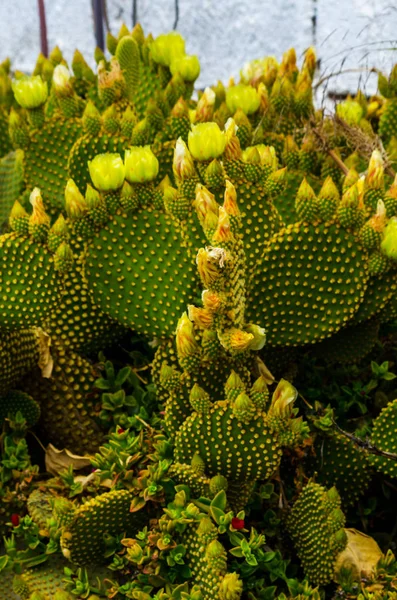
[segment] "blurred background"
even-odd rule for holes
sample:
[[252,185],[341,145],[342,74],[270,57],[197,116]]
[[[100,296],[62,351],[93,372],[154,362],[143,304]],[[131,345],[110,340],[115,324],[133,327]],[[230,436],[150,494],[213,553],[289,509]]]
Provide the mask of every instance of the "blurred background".
[[[201,63],[201,74],[197,84],[201,89],[220,79],[226,83],[231,76],[237,77],[245,62],[267,55],[275,55],[278,60],[284,51],[294,45],[299,57],[310,44],[316,47],[319,63],[317,79],[317,99],[319,103],[353,92],[359,87],[369,95],[376,91],[377,79],[374,68],[388,72],[392,64],[396,62],[397,34],[397,4],[388,0],[264,0],[140,0],[0,0],[1,37],[0,42],[0,61],[9,55],[15,68],[28,72],[32,70],[38,53],[46,42],[50,50],[58,44],[67,60],[71,59],[74,49],[78,48],[93,66],[92,50],[95,44],[102,45],[108,28],[115,34],[124,21],[130,29],[137,21],[141,23],[146,34],[150,32],[155,36],[175,28],[186,38],[186,52],[198,55]],[[43,28],[45,11],[46,32]],[[42,11],[42,18],[40,23],[40,7]]]

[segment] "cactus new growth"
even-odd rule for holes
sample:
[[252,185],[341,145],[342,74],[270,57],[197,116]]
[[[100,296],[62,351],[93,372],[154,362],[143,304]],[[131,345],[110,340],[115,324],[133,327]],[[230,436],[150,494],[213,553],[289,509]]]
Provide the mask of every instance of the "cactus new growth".
[[95,70],[77,49],[69,65],[58,47],[38,58],[32,74],[20,73],[7,58],[0,66],[0,534],[0,596],[12,600],[130,599],[135,600],[302,600],[307,599],[394,600],[397,582],[395,506],[397,502],[397,390],[395,380],[397,260],[397,69],[378,78],[379,95],[368,97],[360,90],[337,103],[332,112],[315,107],[317,57],[313,48],[306,49],[301,62],[292,48],[280,60],[267,56],[246,63],[237,79],[194,90],[201,63],[178,32],[146,36],[138,23],[131,31],[123,24],[117,35],[107,33],[107,53],[95,49]]

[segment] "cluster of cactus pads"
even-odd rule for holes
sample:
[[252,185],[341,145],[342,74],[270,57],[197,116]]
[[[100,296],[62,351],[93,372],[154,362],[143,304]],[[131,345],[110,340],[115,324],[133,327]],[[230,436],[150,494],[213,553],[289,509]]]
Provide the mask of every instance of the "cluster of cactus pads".
[[32,76],[13,70],[8,59],[0,64],[0,569],[0,597],[11,600],[131,599],[142,600],[256,600],[320,598],[395,599],[397,582],[395,507],[397,500],[397,391],[392,370],[397,346],[397,178],[397,65],[388,77],[379,73],[379,94],[367,99],[361,91],[338,104],[331,116],[316,108],[312,98],[317,56],[309,47],[299,69],[294,49],[286,52],[280,63],[272,56],[250,62],[241,71],[239,80],[194,91],[200,68],[198,57],[186,54],[184,39],[175,32],[152,38],[138,25],[107,37],[107,54],[95,49],[95,71],[77,50],[69,66],[58,48],[38,59]]

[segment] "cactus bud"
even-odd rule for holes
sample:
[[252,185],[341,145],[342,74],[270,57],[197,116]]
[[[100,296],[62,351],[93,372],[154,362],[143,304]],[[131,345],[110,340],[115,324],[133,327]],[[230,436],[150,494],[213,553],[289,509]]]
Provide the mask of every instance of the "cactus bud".
[[189,319],[195,323],[200,329],[208,329],[212,326],[213,322],[213,316],[209,310],[205,308],[199,308],[192,305],[188,305],[188,313]]
[[194,328],[192,323],[189,319],[186,311],[180,318],[177,325],[176,332],[176,345],[179,358],[180,357],[186,357],[191,356],[195,354],[199,351],[199,347],[195,339],[194,332]]
[[212,404],[210,400],[209,394],[202,388],[196,383],[191,390],[189,398],[190,403],[192,407],[195,411],[199,413],[203,413],[208,412]]
[[172,75],[180,74],[183,80],[190,82],[194,82],[200,74],[200,63],[198,57],[195,55],[184,55],[177,57],[173,57],[170,68]]
[[231,573],[227,573],[222,579],[219,586],[218,590],[218,594],[219,600],[238,600],[242,597],[243,589],[243,584],[238,573],[233,572]]
[[55,253],[54,258],[54,265],[56,269],[62,273],[67,272],[70,268],[73,262],[73,254],[71,249],[69,245],[64,241],[58,248]]
[[73,219],[76,219],[84,215],[87,211],[87,203],[84,197],[81,193],[73,180],[74,179],[69,179],[65,188],[65,205],[68,216]]
[[97,189],[101,191],[107,191],[119,189],[123,184],[125,177],[125,166],[119,154],[113,154],[108,153],[95,156],[93,160],[88,162],[89,171],[92,182]]
[[29,216],[27,212],[19,202],[17,199],[14,203],[9,216],[9,222],[11,229],[18,232],[22,234],[28,234],[28,228]]
[[392,217],[388,222],[384,230],[383,237],[381,244],[381,250],[384,255],[393,260],[397,260],[397,217]]
[[248,85],[238,84],[226,90],[226,104],[231,113],[235,113],[239,108],[247,115],[252,114],[258,110],[260,103],[260,98],[256,89]]
[[70,82],[71,75],[69,69],[65,66],[59,63],[55,68],[53,73],[53,77],[52,81],[56,92],[61,95],[68,95],[73,92]]
[[216,475],[211,478],[209,484],[210,489],[211,493],[215,495],[221,491],[226,491],[228,487],[228,483],[226,477],[225,477],[221,475]]
[[240,213],[237,202],[237,195],[236,190],[234,186],[230,180],[226,180],[226,187],[224,195],[224,200],[223,207],[226,212],[229,216],[236,217],[240,215]]
[[250,345],[250,350],[259,350],[263,348],[266,342],[266,338],[265,329],[254,324],[248,324],[245,328],[246,332],[253,335],[253,339]]
[[149,182],[156,178],[159,168],[159,163],[156,157],[153,153],[149,145],[142,147],[135,146],[125,151],[125,157],[124,161],[125,165],[125,178],[131,183],[138,183]]
[[216,123],[212,122],[208,123],[200,123],[196,125],[192,125],[192,130],[188,135],[188,143],[189,149],[193,157],[198,160],[204,161],[216,158],[222,154],[225,148],[226,142],[225,133],[221,131]]
[[229,215],[222,205],[219,209],[219,213],[216,230],[213,235],[212,241],[216,243],[225,243],[233,239],[233,235],[230,226],[230,222]]
[[195,169],[193,159],[191,154],[188,149],[186,144],[180,136],[176,143],[173,160],[173,172],[177,180],[182,181],[186,179],[194,177],[195,173]]
[[271,405],[271,412],[275,415],[284,418],[291,414],[292,407],[297,397],[297,391],[293,385],[289,382],[287,380],[281,379],[277,387],[272,396]]
[[219,207],[216,201],[214,196],[206,187],[201,184],[197,184],[195,192],[196,192],[196,196],[194,201],[194,205],[200,222],[203,226],[209,213],[213,213],[218,218]]
[[40,107],[41,105],[45,103],[48,95],[48,88],[46,83],[42,79],[39,74],[35,76],[25,76],[12,82],[12,87],[16,100],[21,107],[28,109],[32,109]]
[[150,49],[153,60],[164,66],[170,66],[173,60],[185,54],[185,42],[182,36],[178,33],[173,31],[167,34],[160,35],[150,44]]

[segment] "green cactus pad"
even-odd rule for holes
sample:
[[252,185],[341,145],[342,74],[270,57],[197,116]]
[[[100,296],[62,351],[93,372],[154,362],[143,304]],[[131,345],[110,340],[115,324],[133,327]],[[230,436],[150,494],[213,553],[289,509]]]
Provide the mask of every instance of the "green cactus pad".
[[145,519],[141,513],[130,513],[130,507],[133,496],[128,490],[113,490],[99,495],[77,508],[73,521],[64,528],[61,539],[62,552],[69,561],[81,566],[104,562],[106,547],[104,534],[115,535],[124,534],[128,536],[142,528]]
[[10,329],[22,327],[39,326],[58,303],[62,290],[62,279],[54,267],[54,259],[45,246],[35,242],[31,239],[14,233],[0,235],[0,295],[1,299],[0,312],[0,326]]
[[4,395],[8,390],[16,385],[20,379],[38,363],[39,357],[38,335],[35,329],[24,329],[13,331],[5,331],[0,328],[0,394]]
[[95,303],[101,310],[122,324],[147,335],[168,336],[173,333],[180,314],[195,294],[195,275],[193,266],[180,244],[179,238],[169,216],[158,212],[151,206],[128,215],[124,214],[115,216],[106,226],[98,232],[90,242],[87,249],[85,268],[85,275]]
[[11,209],[15,201],[20,195],[23,189],[24,184],[23,177],[23,150],[18,150],[8,154],[0,159],[0,228],[7,220]]
[[19,391],[11,390],[4,395],[0,396],[0,427],[9,415],[15,416],[18,411],[20,411],[26,421],[28,426],[33,426],[38,422],[40,415],[40,405],[27,394]]
[[340,363],[345,364],[356,363],[360,361],[371,352],[378,340],[379,323],[375,318],[355,325],[350,325],[315,346],[315,354],[330,363]]
[[[24,571],[21,576],[16,576],[14,580],[14,589],[23,586],[29,590],[29,594],[38,593],[46,600],[55,599],[56,593],[61,591],[67,594],[66,589],[66,585],[64,582],[65,576],[64,569],[66,565],[64,561],[59,557],[50,557],[47,562],[39,566],[30,568]],[[22,596],[22,598],[30,599],[30,596]],[[69,595],[66,595],[65,598],[69,599]],[[70,599],[72,599],[73,595],[70,595]]]
[[296,223],[288,226],[273,237],[258,263],[247,309],[247,316],[249,320],[260,322],[266,329],[268,343],[272,345],[300,345],[324,339],[340,329],[354,315],[363,299],[368,279],[368,267],[366,261],[366,255],[355,237],[350,231],[343,229],[335,223],[319,224]]
[[74,143],[82,132],[80,120],[76,119],[63,119],[58,116],[49,121],[40,129],[33,132],[30,140],[29,147],[24,150],[24,164],[25,184],[28,189],[39,187],[45,199],[48,213],[55,216],[63,206],[64,198],[64,189],[68,179],[68,174],[67,170],[69,155]]
[[368,455],[341,434],[336,433],[328,436],[317,435],[314,446],[315,457],[308,459],[308,474],[316,474],[316,481],[328,488],[335,486],[339,493],[344,507],[355,503],[368,487],[371,477]]
[[0,107],[0,159],[12,150],[12,146],[8,131],[8,116],[7,111]]
[[354,322],[360,323],[370,319],[378,314],[386,307],[388,303],[395,295],[397,287],[397,279],[395,270],[390,270],[383,275],[369,277],[368,286],[365,292],[364,300],[363,300],[354,316]]
[[175,461],[189,464],[195,454],[199,454],[205,464],[205,470],[208,475],[212,476],[220,473],[228,479],[243,481],[269,478],[275,471],[280,461],[281,455],[281,449],[277,441],[277,434],[266,424],[265,415],[260,413],[246,425],[235,417],[231,408],[225,402],[218,402],[205,414],[194,413],[185,421],[176,435],[175,444]]
[[91,161],[96,155],[104,153],[119,153],[123,156],[125,151],[132,143],[125,138],[118,135],[110,136],[103,132],[94,137],[88,134],[83,135],[77,139],[75,143],[71,149],[68,164],[68,176],[73,179],[79,189],[83,192],[85,191],[87,184],[91,183],[88,167],[88,161]]
[[93,355],[111,345],[125,333],[125,329],[106,315],[94,305],[90,298],[88,285],[83,275],[83,264],[79,258],[65,276],[64,281],[65,291],[52,314],[43,326],[50,336],[53,344],[60,344],[69,350],[86,355]]
[[50,379],[43,378],[37,370],[24,379],[20,386],[40,403],[42,416],[41,425],[49,441],[55,444],[58,449],[71,448],[76,453],[81,455],[96,452],[103,438],[103,434],[95,419],[97,412],[96,405],[100,395],[99,390],[94,390],[94,383],[96,376],[91,364],[86,360],[73,352],[66,351],[58,346],[54,352],[54,365],[52,374]]
[[[381,451],[389,452],[393,454],[397,454],[397,438],[396,434],[397,426],[397,400],[394,400],[385,407],[374,421],[371,439],[372,444]],[[371,454],[370,459],[371,464],[379,471],[392,477],[397,477],[397,461],[393,459],[382,456]]]
[[28,513],[41,530],[46,530],[47,524],[47,520],[53,518],[53,511],[50,500],[56,497],[48,491],[39,488],[32,491],[28,498],[27,503]]
[[382,139],[383,144],[387,145],[393,136],[397,136],[397,98],[391,98],[386,100],[386,104],[379,121],[379,133]]
[[340,509],[340,498],[336,488],[331,488],[327,493],[327,489],[316,483],[310,482],[305,487],[295,503],[287,520],[287,528],[292,539],[301,562],[306,576],[311,583],[323,585],[328,583],[333,579],[335,563],[338,555],[346,546],[347,538],[343,528],[345,521],[344,515]]

